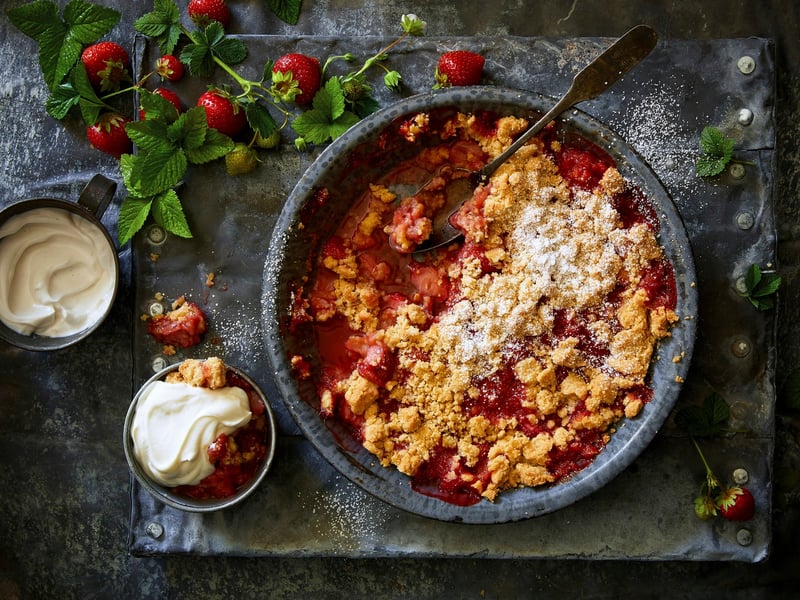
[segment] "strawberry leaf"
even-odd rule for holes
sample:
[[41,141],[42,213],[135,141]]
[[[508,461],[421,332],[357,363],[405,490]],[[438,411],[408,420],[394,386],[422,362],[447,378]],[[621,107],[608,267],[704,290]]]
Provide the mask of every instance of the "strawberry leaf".
[[[207,122],[204,109],[200,107],[193,107],[181,115],[172,125],[168,133],[170,139],[183,147],[184,151],[188,152],[201,147],[205,142],[208,129]],[[191,158],[187,154],[187,158],[192,162]]]
[[132,238],[134,234],[142,228],[150,212],[153,198],[139,198],[129,194],[123,201],[120,207],[118,219],[118,236],[119,244],[122,245]]
[[207,129],[204,141],[202,145],[196,148],[189,148],[185,149],[186,156],[189,162],[193,164],[203,164],[217,159],[229,153],[234,147],[234,141],[229,137],[220,133],[214,129]]
[[191,74],[196,76],[207,77],[211,76],[216,66],[214,59],[215,56],[224,63],[231,64],[236,64],[243,61],[247,56],[247,47],[238,39],[225,37],[224,29],[220,23],[214,21],[201,31],[193,31],[188,34],[192,42],[185,46],[180,55],[180,60],[187,65]]
[[248,52],[246,47],[241,40],[234,38],[223,38],[212,46],[212,52],[221,60],[229,65],[238,64],[246,59]]
[[145,89],[141,89],[139,97],[140,106],[145,113],[146,120],[156,120],[163,121],[169,124],[174,122],[179,118],[179,114],[174,104],[159,94],[153,93]]
[[675,420],[676,425],[692,437],[708,437],[716,435],[722,432],[725,424],[729,418],[730,412],[727,402],[719,394],[713,393],[704,400],[703,406],[690,405],[683,408],[676,413]]
[[337,77],[332,77],[326,82],[325,86],[318,91],[312,102],[313,108],[298,116],[292,123],[292,127],[305,141],[315,144],[322,144],[337,138],[350,127],[360,120],[357,115],[345,110],[345,100],[340,81]]
[[168,231],[180,237],[191,238],[192,234],[182,209],[181,203],[175,191],[171,189],[156,197],[152,206],[152,212],[155,222],[162,226]]
[[187,158],[182,149],[168,145],[164,145],[147,151],[140,150],[134,160],[130,176],[130,189],[136,190],[137,195],[143,197],[157,195],[175,186],[185,174],[187,167]]
[[272,12],[280,19],[288,24],[293,25],[297,24],[301,10],[301,0],[266,0],[267,5]]
[[147,120],[131,122],[126,125],[126,132],[133,143],[137,145],[141,152],[147,152],[162,149],[172,149],[172,145],[166,141],[168,125],[163,121],[156,119],[145,119]]
[[82,0],[71,0],[63,10],[63,19],[59,16],[57,5],[49,0],[39,0],[8,11],[9,20],[22,32],[35,40],[39,47],[39,63],[46,86],[52,92],[64,81],[80,57],[83,46],[93,43],[111,30],[120,18],[120,13],[112,9],[91,4]]
[[260,134],[263,138],[267,138],[279,129],[277,124],[267,109],[263,106],[255,102],[246,104],[245,111],[249,126]]
[[134,26],[137,31],[155,40],[162,54],[172,54],[177,44],[181,34],[180,12],[177,6],[173,0],[155,0],[153,11],[142,16],[135,22]]

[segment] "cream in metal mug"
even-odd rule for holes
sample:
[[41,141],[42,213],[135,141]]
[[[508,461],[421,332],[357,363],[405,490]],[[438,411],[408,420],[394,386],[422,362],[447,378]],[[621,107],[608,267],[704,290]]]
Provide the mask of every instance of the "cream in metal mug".
[[100,220],[114,195],[116,183],[101,175],[95,175],[85,187],[76,202],[52,198],[34,198],[15,203],[0,211],[0,338],[23,349],[44,351],[64,348],[84,339],[103,322],[111,310],[119,285],[119,261],[115,244]]

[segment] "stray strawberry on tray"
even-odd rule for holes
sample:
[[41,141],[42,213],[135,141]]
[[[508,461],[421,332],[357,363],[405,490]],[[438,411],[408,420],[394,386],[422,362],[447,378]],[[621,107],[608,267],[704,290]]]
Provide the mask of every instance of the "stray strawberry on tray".
[[164,345],[164,354],[175,354],[175,347],[186,348],[196,345],[201,341],[203,335],[207,330],[207,322],[205,314],[198,305],[181,296],[172,305],[172,310],[162,314],[156,315],[150,318],[147,324],[147,331],[155,340]]

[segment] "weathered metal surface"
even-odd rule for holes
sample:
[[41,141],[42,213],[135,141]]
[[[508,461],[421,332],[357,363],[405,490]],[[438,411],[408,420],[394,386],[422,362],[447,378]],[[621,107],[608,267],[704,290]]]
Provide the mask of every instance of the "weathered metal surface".
[[[748,431],[706,449],[719,475],[726,478],[738,467],[747,469],[760,511],[745,529],[730,522],[703,523],[693,516],[691,504],[704,473],[691,444],[668,422],[648,449],[628,470],[592,496],[550,515],[506,525],[464,526],[411,516],[374,499],[334,471],[301,436],[276,393],[263,348],[260,314],[261,273],[270,235],[282,203],[316,153],[298,154],[288,142],[253,175],[228,179],[221,164],[191,171],[180,193],[195,235],[191,241],[170,237],[156,245],[140,235],[133,246],[134,318],[145,312],[158,291],[169,301],[183,294],[205,306],[212,326],[204,344],[191,350],[191,356],[215,354],[246,370],[270,394],[282,435],[271,475],[259,491],[238,509],[214,516],[189,515],[161,506],[133,486],[130,549],[137,554],[173,553],[271,555],[558,557],[761,561],[767,556],[770,542],[771,461],[774,439],[774,315],[759,313],[735,293],[735,282],[753,261],[766,268],[775,261],[775,228],[772,209],[775,134],[773,46],[767,40],[751,39],[700,41],[663,40],[647,60],[603,97],[580,107],[615,130],[639,152],[665,184],[685,222],[695,255],[700,301],[699,333],[693,364],[678,405],[700,401],[713,390],[723,395],[733,407],[734,427]],[[609,40],[514,38],[425,38],[411,40],[391,61],[404,74],[407,94],[430,88],[434,60],[443,49],[456,46],[477,49],[487,57],[487,82],[557,96],[565,89],[572,75]],[[243,74],[257,79],[264,60],[292,50],[323,56],[346,50],[368,57],[387,40],[367,37],[347,39],[311,37],[254,36],[246,38],[251,54]],[[729,173],[708,182],[693,175],[700,129],[707,124],[732,127],[737,136],[737,155],[750,162],[740,179]],[[133,339],[134,386],[144,382],[163,358],[137,319]],[[753,57],[755,70],[744,75],[736,65],[742,56]],[[750,125],[737,124],[743,107],[754,113]],[[200,83],[183,91],[187,99],[200,95]],[[164,528],[160,538],[148,534],[156,524]],[[206,287],[206,274],[215,273],[215,287]],[[152,59],[152,49],[141,48],[145,63]]]

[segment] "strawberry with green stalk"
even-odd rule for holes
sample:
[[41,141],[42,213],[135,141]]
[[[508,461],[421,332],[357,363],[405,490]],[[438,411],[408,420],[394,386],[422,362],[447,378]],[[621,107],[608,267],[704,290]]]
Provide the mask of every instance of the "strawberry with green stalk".
[[710,467],[696,440],[692,438],[693,443],[706,469],[706,478],[699,496],[694,499],[694,509],[698,519],[707,520],[718,515],[728,520],[735,521],[747,521],[753,518],[755,511],[755,502],[752,493],[745,487],[737,485],[730,486],[722,484]]
[[705,521],[719,515],[731,521],[746,521],[752,519],[755,513],[755,501],[751,492],[743,486],[723,484],[713,471],[695,438],[713,436],[722,432],[730,414],[729,408],[725,400],[717,394],[712,394],[705,399],[702,406],[691,405],[680,410],[675,417],[676,424],[688,434],[705,468],[705,478],[699,495],[694,499],[694,510],[697,517]]

